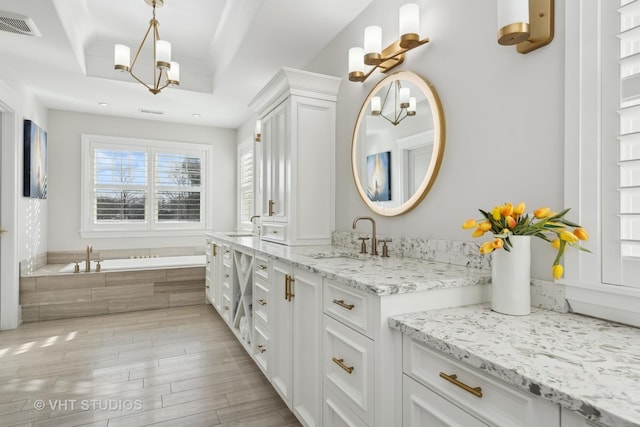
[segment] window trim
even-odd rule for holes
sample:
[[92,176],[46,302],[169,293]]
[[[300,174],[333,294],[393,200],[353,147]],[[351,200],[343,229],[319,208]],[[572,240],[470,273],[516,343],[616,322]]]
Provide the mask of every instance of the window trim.
[[602,48],[602,31],[613,18],[609,9],[603,7],[603,3],[612,0],[566,0],[565,7],[565,134],[564,157],[564,204],[572,209],[579,223],[592,233],[587,246],[592,252],[570,251],[565,252],[565,277],[557,282],[565,286],[565,296],[573,312],[585,314],[633,325],[640,326],[640,289],[603,283],[603,257],[612,255],[605,252],[609,247],[605,239],[612,232],[610,223],[603,218],[601,207],[611,202],[606,198],[612,195],[602,189],[603,178],[602,161],[609,159],[607,151],[602,151],[603,132],[611,132],[611,120],[618,120],[610,115],[610,100],[603,96],[613,91],[607,85],[614,81],[609,74],[611,70],[603,66],[603,55],[612,50]]
[[256,147],[253,138],[249,138],[237,145],[237,154],[236,158],[237,166],[237,210],[236,208],[237,216],[236,220],[237,226],[237,230],[242,231],[253,231],[253,223],[246,221],[242,221],[242,209],[241,196],[242,192],[241,177],[241,158],[243,153],[249,151],[253,152],[252,160],[253,162],[253,181],[251,185],[252,187],[253,208],[254,216],[256,213],[256,173],[257,169],[256,154]]
[[[210,231],[211,225],[212,199],[207,196],[212,169],[212,147],[208,144],[185,142],[169,141],[87,134],[81,134],[81,225],[80,234],[82,238],[109,238],[154,237],[202,236],[203,232]],[[198,151],[202,153],[204,163],[201,169],[201,220],[197,223],[156,223],[152,221],[148,221],[143,224],[104,224],[96,225],[93,220],[93,198],[91,194],[92,187],[91,166],[91,152],[97,145],[112,148],[134,149],[139,146],[149,152],[149,162],[153,162],[153,153],[158,150],[179,153]],[[183,151],[176,147],[183,147]],[[154,213],[152,206],[150,213]]]

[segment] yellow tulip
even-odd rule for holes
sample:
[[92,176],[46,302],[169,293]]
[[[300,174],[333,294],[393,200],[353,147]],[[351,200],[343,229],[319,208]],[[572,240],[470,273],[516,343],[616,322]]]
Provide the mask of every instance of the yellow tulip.
[[542,219],[548,217],[550,213],[551,212],[549,208],[544,207],[542,208],[536,209],[534,212],[534,216],[539,219]]
[[524,202],[520,202],[514,207],[513,212],[514,215],[519,216],[523,215],[526,209],[526,206]]
[[509,229],[513,229],[517,224],[515,219],[511,216],[506,216],[507,225]]
[[481,229],[480,228],[476,228],[472,233],[472,237],[479,237],[483,236],[485,232]]
[[469,219],[465,221],[462,226],[463,229],[470,229],[476,226],[476,220],[472,219]]
[[500,207],[500,212],[503,217],[511,216],[513,212],[513,205],[510,203],[506,203]]
[[574,228],[573,234],[580,240],[587,240],[589,239],[589,235],[587,231],[585,229],[581,228],[576,228],[575,230]]
[[501,218],[500,206],[497,206],[493,208],[492,213],[493,219],[497,221]]
[[578,237],[569,231],[567,230],[562,230],[559,235],[559,238],[569,243],[574,243],[578,241]]
[[478,228],[486,232],[490,230],[491,230],[492,226],[490,222],[486,221],[481,221],[483,222],[478,223]]
[[492,247],[495,249],[499,249],[503,248],[504,244],[504,242],[503,240],[499,238],[495,238],[492,243]]
[[494,250],[493,245],[493,243],[489,241],[490,242],[485,242],[480,246],[479,251],[482,254],[486,254],[490,253]]
[[559,249],[560,245],[560,240],[558,237],[551,242],[551,246],[555,249]]
[[552,272],[553,278],[557,280],[561,278],[563,274],[563,266],[559,264],[554,264],[552,267]]

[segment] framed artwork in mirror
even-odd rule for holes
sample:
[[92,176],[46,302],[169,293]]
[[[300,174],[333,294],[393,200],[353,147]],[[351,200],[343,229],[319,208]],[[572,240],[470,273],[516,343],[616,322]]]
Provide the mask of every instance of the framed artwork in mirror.
[[387,151],[367,156],[367,195],[371,201],[391,201],[391,164],[390,162],[391,152]]
[[24,120],[24,149],[23,188],[23,196],[32,198],[47,199],[47,136],[46,132],[30,120]]

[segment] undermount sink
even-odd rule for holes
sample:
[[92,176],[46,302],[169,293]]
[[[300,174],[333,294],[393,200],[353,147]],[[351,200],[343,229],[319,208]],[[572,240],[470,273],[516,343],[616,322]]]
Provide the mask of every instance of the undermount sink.
[[314,259],[343,259],[362,260],[366,260],[370,258],[370,255],[366,254],[361,254],[345,252],[320,252],[310,255]]

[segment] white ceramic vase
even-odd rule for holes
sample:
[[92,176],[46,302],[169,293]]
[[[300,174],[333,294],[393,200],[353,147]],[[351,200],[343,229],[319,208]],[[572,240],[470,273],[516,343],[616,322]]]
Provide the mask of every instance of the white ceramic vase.
[[492,258],[492,291],[491,306],[492,310],[503,314],[514,315],[530,315],[530,271],[531,249],[531,236],[510,236],[512,247],[509,253],[503,249],[493,251]]

